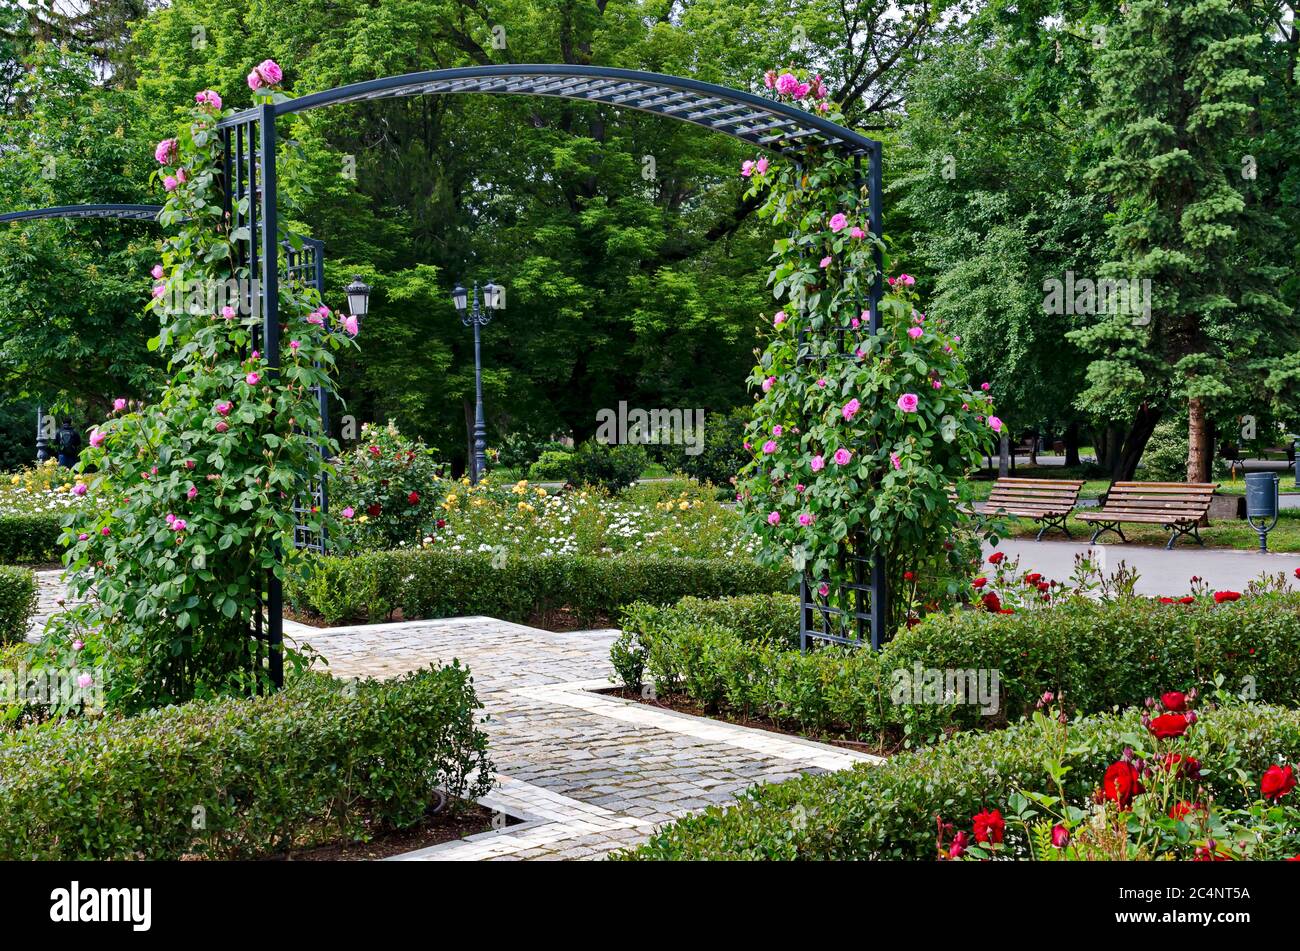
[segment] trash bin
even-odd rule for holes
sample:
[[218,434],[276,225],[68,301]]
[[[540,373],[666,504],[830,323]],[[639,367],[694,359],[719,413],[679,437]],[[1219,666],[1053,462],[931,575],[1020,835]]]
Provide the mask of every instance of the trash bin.
[[1245,477],[1247,521],[1260,537],[1260,551],[1266,551],[1267,534],[1276,526],[1279,516],[1279,480],[1277,474],[1272,472],[1248,473]]

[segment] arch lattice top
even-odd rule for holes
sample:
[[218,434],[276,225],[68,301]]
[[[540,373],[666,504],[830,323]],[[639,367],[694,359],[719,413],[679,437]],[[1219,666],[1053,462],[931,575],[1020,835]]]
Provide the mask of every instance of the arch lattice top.
[[57,206],[40,209],[31,209],[0,214],[0,223],[27,220],[62,218],[99,218],[154,221],[162,209],[160,205],[126,204],[87,204],[80,205]]
[[[751,93],[696,80],[647,72],[592,66],[538,64],[470,67],[412,73],[356,83],[278,103],[273,108],[277,117],[323,106],[405,96],[474,93],[544,96],[594,102],[651,113],[699,125],[774,151],[792,152],[811,144],[825,146],[850,155],[878,155],[879,143],[829,120],[786,103],[771,100]],[[254,120],[260,112],[252,108],[223,120],[221,126],[237,126]]]

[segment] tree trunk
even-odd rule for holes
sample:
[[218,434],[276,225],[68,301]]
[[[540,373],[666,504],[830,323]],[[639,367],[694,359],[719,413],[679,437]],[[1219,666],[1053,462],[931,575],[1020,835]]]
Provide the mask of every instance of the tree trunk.
[[1161,415],[1158,411],[1151,409],[1144,403],[1138,410],[1125,438],[1115,457],[1111,469],[1111,477],[1113,481],[1131,481],[1147,444]]
[[1065,453],[1065,467],[1077,467],[1081,465],[1079,454],[1079,427],[1077,422],[1071,422],[1064,433]]
[[1210,432],[1204,402],[1197,396],[1188,401],[1188,437],[1187,482],[1208,483],[1210,474]]

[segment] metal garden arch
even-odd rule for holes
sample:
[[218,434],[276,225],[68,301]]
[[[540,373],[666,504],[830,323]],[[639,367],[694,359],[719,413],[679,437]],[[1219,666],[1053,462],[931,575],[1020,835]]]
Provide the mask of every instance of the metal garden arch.
[[[876,239],[882,235],[882,144],[813,113],[747,92],[687,78],[597,66],[536,64],[483,66],[418,72],[361,82],[276,103],[268,103],[228,116],[218,124],[224,155],[224,200],[232,231],[242,233],[239,264],[259,280],[264,328],[260,346],[271,369],[280,366],[280,325],[278,315],[280,231],[276,156],[278,118],[326,106],[399,97],[471,93],[544,96],[631,109],[691,123],[794,158],[809,144],[829,148],[852,159],[859,170],[857,197],[866,193],[870,228]],[[880,647],[886,628],[886,575],[884,562],[859,541],[845,557],[854,579],[846,586],[852,609],[833,607],[804,577],[801,587],[801,643],[817,640]],[[282,591],[273,573],[266,581],[267,641],[274,654],[280,652]],[[883,260],[877,250],[876,275],[867,304],[869,333],[880,330],[879,302],[883,292]],[[271,658],[271,671],[279,671],[279,657]]]

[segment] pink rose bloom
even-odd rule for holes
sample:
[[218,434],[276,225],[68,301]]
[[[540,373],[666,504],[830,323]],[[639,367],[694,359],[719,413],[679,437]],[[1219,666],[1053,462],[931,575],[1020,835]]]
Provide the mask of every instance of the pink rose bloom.
[[301,346],[300,342],[296,340],[291,340],[289,345],[291,350],[296,352]]
[[114,410],[120,412],[126,408],[127,402],[125,398],[116,398],[113,404]]
[[907,332],[909,337],[916,339],[923,335],[924,331],[921,327],[914,326],[909,328]]
[[343,322],[343,328],[351,337],[356,337],[359,332],[359,322],[357,316],[349,315]]
[[177,518],[173,521],[171,526],[173,530],[177,532],[184,531],[187,527],[185,520]]
[[915,278],[908,274],[899,274],[899,281],[907,286],[911,286],[915,284]]
[[937,390],[942,389],[942,383],[938,380],[933,381],[933,388]]
[[842,415],[845,421],[850,421],[860,409],[860,401],[854,398],[844,405],[842,409]]
[[954,343],[960,343],[962,339],[960,335],[954,335],[952,339],[953,339]]
[[741,170],[741,175],[746,178],[751,177],[755,164],[753,160],[746,160],[742,163]]
[[262,78],[255,69],[247,75],[247,83],[250,89],[251,90],[256,91],[260,89],[263,84]]
[[195,467],[195,462],[192,460],[185,460],[184,467],[188,470],[193,470]]
[[764,75],[764,84],[766,88],[771,89],[774,87],[776,75],[774,70],[767,70]]
[[216,424],[215,428],[218,433],[227,433],[229,427],[225,420],[221,420]]
[[161,165],[169,165],[174,161],[177,155],[177,140],[173,138],[160,141],[156,147],[154,155],[157,162]]
[[995,432],[1001,430],[1003,424],[999,417],[993,416],[988,416],[988,424]]
[[810,84],[806,83],[800,83],[796,92],[796,98],[804,98],[808,96],[811,88]]
[[82,483],[79,483],[74,486],[73,493],[78,496],[84,496],[88,490],[86,485]]
[[222,416],[228,416],[232,408],[232,404],[224,401],[216,404],[215,409],[218,414]]
[[161,264],[155,264],[151,271],[152,277],[157,280],[161,280],[164,278],[165,274],[164,270]]
[[787,318],[787,316],[784,311],[778,311],[774,316],[773,323],[774,327],[778,327],[782,325]]
[[827,385],[827,380],[824,378],[819,378],[816,382],[816,387],[824,389]]
[[182,184],[188,181],[188,175],[186,169],[182,167],[177,172],[177,181]]
[[853,317],[850,321],[851,328],[857,330],[860,326],[860,321],[858,317]]
[[259,374],[255,372],[251,372],[246,375],[245,380],[249,386],[255,386],[259,384],[261,379]]
[[768,440],[763,445],[762,450],[764,454],[773,454],[777,450],[777,446],[776,442],[772,440]]
[[93,683],[93,679],[91,675],[87,673],[82,673],[77,680],[78,686],[83,689],[91,687]]
[[765,157],[761,157],[754,165],[754,170],[761,174],[765,173],[769,166],[769,160]]
[[854,226],[850,231],[851,238],[860,239],[866,237],[866,232],[858,226]]
[[820,102],[817,106],[818,111],[825,113],[829,111],[829,105],[825,102]]
[[896,453],[891,453],[889,458],[892,466],[895,470],[901,470],[901,461],[899,457]]
[[825,462],[821,455],[816,455],[811,460],[810,467],[813,472],[821,471],[824,468]]
[[154,299],[160,299],[165,295],[166,289],[164,285],[158,284],[152,290],[152,295]]
[[221,314],[224,319],[231,320],[235,318],[237,313],[233,307],[229,305],[222,306]]
[[107,435],[102,431],[96,429],[91,432],[89,439],[90,445],[97,448],[103,446]]
[[208,107],[215,110],[220,110],[222,107],[222,100],[218,93],[210,89],[196,93],[195,98],[196,104]]
[[801,494],[805,491],[806,487],[801,483],[796,485],[796,492]]
[[969,404],[967,403],[963,403],[962,406],[962,410],[964,411],[969,410]]
[[772,435],[779,438],[783,433],[783,427],[779,425],[775,425],[772,430]]
[[809,513],[801,513],[798,517],[798,521],[801,526],[807,527],[814,523],[814,516]]
[[191,501],[196,498],[199,493],[197,487],[192,486],[186,491],[187,498]]
[[783,95],[793,95],[799,88],[799,80],[792,74],[787,72],[781,74],[777,79],[775,85],[777,92]]
[[916,411],[919,404],[919,400],[916,394],[909,393],[905,393],[898,399],[897,404],[898,408],[906,413],[911,413]]
[[166,176],[163,180],[163,185],[166,191],[171,192],[175,190],[178,186],[178,179],[172,176]]
[[78,536],[78,540],[83,542],[89,539],[89,535],[85,533],[80,533]]
[[102,528],[100,532],[101,536],[107,537],[111,535],[111,529],[107,526]]
[[275,61],[268,59],[257,65],[247,78],[249,88],[255,91],[266,85],[272,86],[280,83],[283,77],[282,70]]
[[833,460],[836,465],[842,466],[848,464],[851,459],[851,452],[844,448],[840,448],[834,453]]
[[820,265],[819,263],[820,268],[825,269],[829,267],[833,261],[833,257],[829,255],[820,260]]
[[355,513],[353,507],[349,506],[342,509],[341,516],[345,519],[352,519]]
[[72,643],[72,647],[74,650],[79,651],[83,649],[84,645],[83,641],[79,639],[75,639]]
[[321,304],[314,313],[323,318],[327,318],[331,316],[331,310],[326,306]]
[[780,513],[776,511],[771,511],[767,517],[768,524],[774,526],[780,522],[781,518]]
[[990,390],[990,384],[987,382],[985,382],[980,385],[981,390],[986,391]]
[[762,384],[762,389],[765,393],[770,391],[777,380],[773,375],[765,379]]
[[253,350],[250,355],[252,360],[259,360],[261,356],[260,351],[256,350]]
[[829,594],[829,585],[824,582],[818,586],[817,592],[820,596],[825,597]]
[[847,217],[842,213],[837,213],[829,219],[829,226],[833,233],[838,233],[844,229],[848,223]]
[[307,322],[320,326],[324,326],[324,318],[318,313],[314,312],[306,318]]

